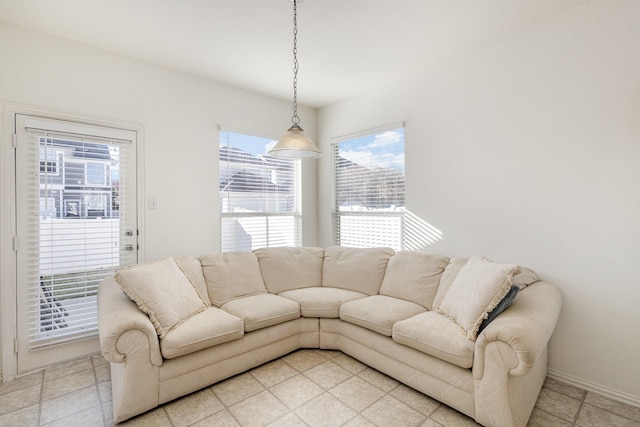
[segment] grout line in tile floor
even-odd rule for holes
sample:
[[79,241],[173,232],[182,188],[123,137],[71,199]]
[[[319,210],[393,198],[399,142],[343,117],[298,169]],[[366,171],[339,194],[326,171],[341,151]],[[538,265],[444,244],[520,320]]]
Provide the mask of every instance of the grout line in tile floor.
[[[313,426],[320,425],[385,427],[389,425],[435,427],[460,426],[478,426],[473,420],[441,403],[422,394],[340,352],[314,349],[303,349],[170,402],[119,425],[122,426],[161,425],[175,427],[191,426],[198,427],[227,425],[234,426],[269,425],[276,426]],[[109,364],[100,354],[89,357],[54,366],[0,385],[0,426],[97,426],[113,426]],[[533,427],[586,427],[619,426],[640,427],[640,408],[623,404],[587,391],[547,378],[539,396],[528,426]]]
[[44,379],[45,371],[43,370],[41,371],[40,390],[40,396],[38,405],[37,422],[39,426],[40,424],[42,408],[42,403],[44,399]]
[[583,395],[582,399],[581,399],[577,410],[572,423],[572,427],[574,427],[577,425],[579,414],[580,416],[580,411],[581,411],[584,404],[585,399],[586,399],[587,394],[586,391]]

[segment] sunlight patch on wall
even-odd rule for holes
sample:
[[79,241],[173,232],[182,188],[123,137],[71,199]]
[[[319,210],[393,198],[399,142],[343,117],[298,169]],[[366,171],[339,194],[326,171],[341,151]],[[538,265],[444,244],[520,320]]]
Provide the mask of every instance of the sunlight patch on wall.
[[405,211],[404,226],[404,248],[411,250],[418,250],[423,248],[443,239],[443,232],[408,210]]

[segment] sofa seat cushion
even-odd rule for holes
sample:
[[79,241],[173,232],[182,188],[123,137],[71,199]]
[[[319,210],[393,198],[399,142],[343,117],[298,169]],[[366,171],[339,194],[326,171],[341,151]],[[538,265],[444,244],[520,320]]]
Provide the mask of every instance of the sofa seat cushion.
[[341,288],[370,295],[377,295],[385,273],[389,259],[394,253],[393,249],[384,247],[378,248],[353,248],[334,246],[326,249],[322,273],[322,286]]
[[168,333],[160,342],[161,353],[165,359],[170,359],[223,343],[241,338],[244,334],[244,325],[241,319],[215,307],[209,307],[204,311],[190,318]]
[[236,299],[228,302],[221,306],[221,308],[231,314],[240,318],[244,321],[244,331],[248,332],[296,319],[300,317],[300,305],[296,302],[280,296],[271,294],[260,294]]
[[449,258],[441,255],[437,255],[421,251],[403,250],[395,253],[389,260],[387,267],[380,289],[380,294],[402,299],[421,305],[427,309],[431,309],[440,281],[441,276],[449,262]]
[[398,322],[394,324],[392,336],[394,341],[456,365],[463,368],[471,368],[473,364],[475,342],[467,338],[458,324],[445,316],[433,311],[428,311]]
[[300,306],[302,317],[327,318],[338,318],[341,305],[347,302],[367,297],[367,295],[362,293],[338,288],[324,287],[312,287],[282,292],[278,295],[297,302]]
[[324,256],[324,249],[313,247],[277,247],[256,249],[253,253],[257,256],[264,284],[270,293],[277,294],[289,290],[311,287],[317,287],[322,285],[322,268]]
[[343,304],[340,309],[340,319],[347,322],[372,330],[386,336],[391,336],[393,325],[397,322],[411,317],[427,310],[423,307],[414,303],[400,299],[381,295],[368,296],[368,297]]
[[228,252],[199,257],[207,287],[208,293],[211,303],[219,307],[231,300],[247,296],[268,293],[264,284],[256,255],[250,252]]

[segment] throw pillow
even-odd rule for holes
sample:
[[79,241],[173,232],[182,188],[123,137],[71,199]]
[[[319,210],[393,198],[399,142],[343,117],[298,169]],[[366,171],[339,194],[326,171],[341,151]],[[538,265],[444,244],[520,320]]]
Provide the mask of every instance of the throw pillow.
[[489,314],[488,312],[488,317],[483,320],[478,330],[479,335],[485,327],[507,308],[510,306],[515,299],[520,289],[519,285],[513,284],[507,294]]
[[511,287],[513,277],[519,270],[517,265],[495,263],[483,257],[474,256],[462,267],[441,302],[438,311],[456,321],[463,329],[468,339],[475,340],[481,323],[506,295]]
[[192,316],[204,311],[207,307],[196,291],[194,287],[172,258],[166,258],[150,263],[134,265],[119,269],[115,274],[115,279],[127,296],[137,304],[140,309],[148,315],[161,339],[170,331]]

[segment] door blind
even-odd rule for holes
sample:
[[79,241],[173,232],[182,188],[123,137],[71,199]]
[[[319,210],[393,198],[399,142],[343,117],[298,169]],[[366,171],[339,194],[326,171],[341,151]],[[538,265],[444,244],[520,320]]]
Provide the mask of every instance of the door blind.
[[24,242],[27,255],[26,283],[19,285],[27,287],[28,331],[29,348],[33,349],[97,334],[97,290],[101,280],[112,274],[119,266],[135,263],[137,259],[137,246],[121,244],[122,236],[136,234],[135,228],[124,228],[123,223],[135,224],[135,188],[127,187],[136,180],[130,175],[135,173],[131,152],[134,147],[131,140],[110,138],[103,136],[83,135],[75,131],[71,133],[54,132],[27,126],[26,157],[28,174],[25,178],[26,218],[26,238]]
[[334,243],[341,246],[360,247],[388,246],[397,249],[403,249],[405,201],[404,127],[392,127],[336,139],[332,145],[334,172],[334,209],[333,213]]

